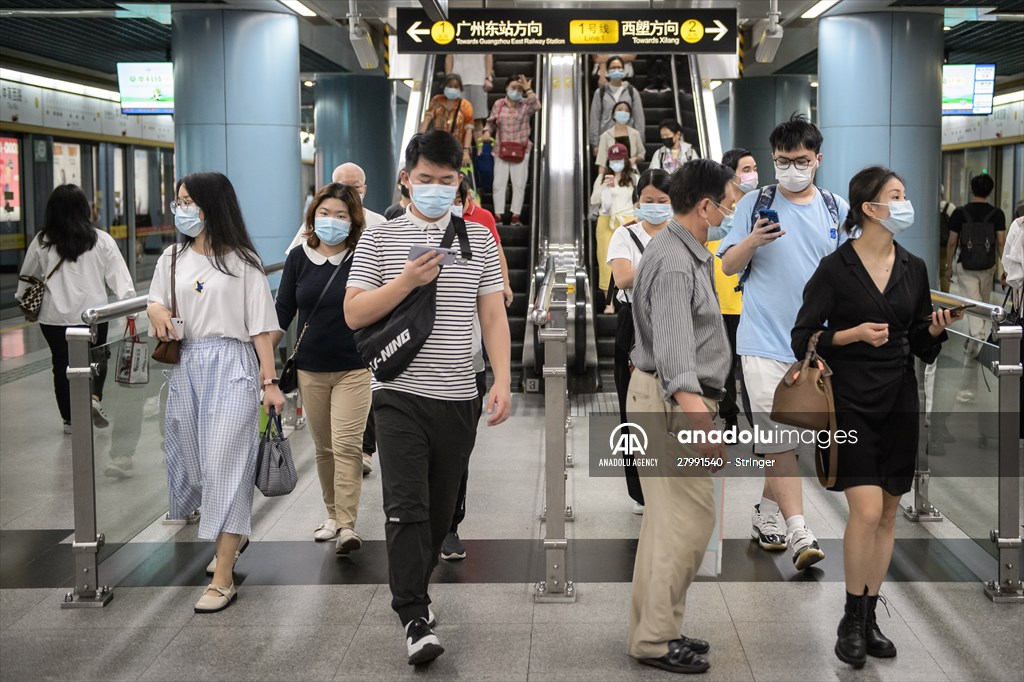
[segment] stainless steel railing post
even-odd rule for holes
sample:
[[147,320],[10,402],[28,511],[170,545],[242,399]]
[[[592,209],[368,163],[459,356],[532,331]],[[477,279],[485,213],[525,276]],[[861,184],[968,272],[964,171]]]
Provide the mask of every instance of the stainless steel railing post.
[[555,268],[553,259],[549,259],[547,272],[534,311],[533,322],[541,327],[538,336],[544,346],[545,436],[545,500],[544,523],[545,579],[536,585],[535,600],[539,602],[574,602],[576,597],[575,584],[566,578],[566,559],[567,555],[566,522],[569,510],[566,504],[568,389],[567,347],[568,341],[568,289],[570,284],[565,270]]
[[999,347],[999,359],[992,368],[999,381],[998,498],[998,528],[991,531],[991,539],[997,545],[998,565],[998,579],[989,582],[984,592],[994,602],[1024,603],[1024,586],[1021,581],[1020,562],[1021,537],[1020,514],[1020,461],[1018,448],[1020,421],[1020,384],[1024,370],[1021,363],[1022,326],[998,326],[995,334]]
[[75,584],[73,592],[66,593],[61,608],[103,607],[113,598],[113,592],[109,587],[99,585],[97,552],[104,543],[104,535],[97,533],[92,411],[92,380],[95,370],[91,358],[90,343],[95,339],[93,327],[71,327],[66,332],[69,354],[69,366],[67,370],[71,394],[73,497],[75,532],[72,548],[75,567]]

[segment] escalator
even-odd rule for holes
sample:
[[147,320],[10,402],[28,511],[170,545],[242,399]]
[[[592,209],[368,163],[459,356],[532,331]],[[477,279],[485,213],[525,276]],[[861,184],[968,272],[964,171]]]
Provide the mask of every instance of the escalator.
[[[523,342],[526,332],[527,297],[530,284],[530,268],[531,226],[533,218],[533,188],[535,173],[531,172],[528,177],[525,202],[520,217],[523,224],[513,225],[508,223],[512,191],[510,186],[506,194],[506,216],[496,216],[501,244],[508,266],[510,285],[514,294],[513,304],[507,309],[511,338],[511,383],[513,392],[520,389],[522,383],[520,373],[523,355]],[[493,54],[494,77],[492,90],[488,95],[488,114],[499,99],[505,96],[506,86],[509,78],[523,74],[537,83],[537,57],[530,55],[508,54]],[[482,207],[494,213],[492,186],[488,183],[480,183],[473,180],[480,198]],[[434,61],[433,84],[427,91],[432,95],[445,75],[443,58]],[[536,123],[531,137],[536,145]],[[493,381],[488,363],[488,385]],[[477,117],[481,117],[478,111],[473,113]]]
[[[660,55],[640,54],[632,63],[634,75],[628,82],[639,91],[644,108],[645,124],[644,136],[647,160],[651,159],[655,151],[661,146],[659,124],[667,118],[679,121],[683,129],[683,139],[704,157],[707,144],[702,141],[700,116],[694,107],[694,80],[691,76],[690,60],[681,55]],[[605,314],[601,295],[597,288],[597,277],[590,278],[594,288],[592,294],[597,304],[594,327],[602,391],[614,391],[614,351],[617,320],[615,314]],[[667,69],[667,75],[658,83],[651,77],[653,68]],[[588,104],[597,86],[597,76],[591,73],[589,80]],[[593,274],[597,272],[596,256],[591,256],[587,264]],[[666,81],[669,85],[668,89],[650,91]],[[640,164],[641,172],[648,167],[649,162]],[[653,65],[656,59],[662,61],[660,68]],[[591,234],[595,227],[591,224]]]

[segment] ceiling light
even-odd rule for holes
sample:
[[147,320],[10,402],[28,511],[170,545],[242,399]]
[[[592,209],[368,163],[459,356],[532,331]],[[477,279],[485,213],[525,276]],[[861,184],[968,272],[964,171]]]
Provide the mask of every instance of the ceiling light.
[[947,25],[943,27],[944,32],[945,31],[949,31],[953,28],[952,27]]
[[993,98],[993,106],[999,106],[1020,101],[1024,101],[1024,89],[998,95]]
[[721,80],[711,80],[708,85],[711,90],[714,90],[723,84]]
[[813,88],[818,88],[819,86],[819,82],[817,81],[811,81],[810,86]]
[[802,14],[800,18],[807,19],[812,19],[816,18],[834,6],[840,0],[819,0],[819,2],[815,3],[812,7]]
[[46,89],[82,95],[94,98],[103,99],[115,102],[120,102],[120,96],[118,92],[71,82],[20,72],[0,67],[0,78]]
[[316,13],[298,0],[279,0],[279,2],[287,7],[300,16],[309,17],[316,16]]
[[314,82],[314,81],[309,80],[305,80],[302,84],[306,87],[313,87],[315,83]]

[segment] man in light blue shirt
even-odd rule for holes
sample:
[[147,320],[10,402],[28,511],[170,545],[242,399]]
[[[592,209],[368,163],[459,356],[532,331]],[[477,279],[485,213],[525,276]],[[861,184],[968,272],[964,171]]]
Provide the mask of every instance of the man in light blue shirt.
[[[835,251],[843,239],[838,229],[848,213],[847,201],[813,185],[814,174],[822,158],[820,150],[823,139],[817,127],[800,115],[778,125],[770,137],[778,183],[747,194],[737,205],[734,226],[718,247],[725,275],[740,273],[743,286],[743,307],[737,337],[737,351],[741,358],[744,382],[754,421],[762,432],[788,428],[770,420],[774,391],[795,359],[790,348],[791,331],[802,302],[803,289],[823,257]],[[772,455],[775,460],[772,476],[766,476],[762,501],[753,507],[752,536],[766,550],[782,550],[790,546],[795,567],[800,571],[825,557],[804,519],[801,482],[794,441],[783,440],[772,444],[755,444],[754,450],[757,455]],[[753,216],[764,208],[778,213],[778,222]]]

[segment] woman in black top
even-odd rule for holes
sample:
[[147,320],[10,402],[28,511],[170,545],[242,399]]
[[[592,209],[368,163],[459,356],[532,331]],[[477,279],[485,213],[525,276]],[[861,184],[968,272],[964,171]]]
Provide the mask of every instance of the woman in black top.
[[863,667],[867,654],[878,657],[896,656],[895,645],[880,633],[874,616],[879,589],[890,562],[893,548],[895,519],[901,495],[911,489],[918,447],[918,391],[914,368],[914,355],[929,363],[935,360],[946,337],[945,327],[963,314],[951,315],[949,311],[932,312],[928,276],[924,262],[893,241],[895,236],[913,224],[913,208],[905,198],[903,181],[891,170],[876,166],[860,171],[849,183],[850,210],[843,229],[856,238],[846,242],[834,253],[824,258],[804,289],[803,303],[791,336],[795,356],[804,357],[810,336],[822,330],[817,349],[831,367],[838,431],[846,437],[838,439],[838,479],[832,490],[845,491],[850,511],[844,535],[844,566],[847,594],[845,615],[839,624],[836,656],[857,668]]
[[357,350],[352,330],[345,323],[343,305],[352,254],[364,227],[364,214],[358,192],[350,186],[333,183],[320,188],[306,213],[306,242],[289,252],[278,292],[276,307],[281,330],[287,329],[297,313],[300,339],[295,357],[300,392],[316,450],[316,465],[328,518],[313,532],[316,541],[336,540],[336,553],[345,554],[361,548],[361,539],[354,529],[359,505],[362,476],[362,434],[371,403],[370,375]]

